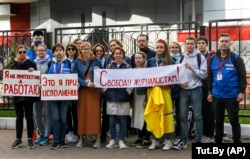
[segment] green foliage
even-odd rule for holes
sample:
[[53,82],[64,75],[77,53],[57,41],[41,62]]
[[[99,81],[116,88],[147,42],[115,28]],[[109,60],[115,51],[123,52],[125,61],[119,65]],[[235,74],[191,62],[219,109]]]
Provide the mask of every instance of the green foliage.
[[[249,118],[250,116],[250,110],[240,110],[239,112],[239,116],[242,116],[240,115],[245,116],[249,116],[249,117],[240,117],[239,120],[240,124],[250,124],[250,118]],[[228,115],[227,111],[225,111],[225,115],[226,115],[225,119],[225,123],[229,123],[229,120],[227,115]]]
[[15,115],[15,111],[13,110],[6,110],[0,109],[0,117],[13,117],[17,116]]
[[12,43],[11,47],[9,49],[9,61],[6,67],[4,68],[9,69],[14,62],[16,55],[17,44],[15,42],[13,43]]

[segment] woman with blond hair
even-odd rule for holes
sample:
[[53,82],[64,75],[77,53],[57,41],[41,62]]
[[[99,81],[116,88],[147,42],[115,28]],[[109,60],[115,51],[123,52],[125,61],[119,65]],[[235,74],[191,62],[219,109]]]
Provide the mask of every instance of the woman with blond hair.
[[80,55],[76,58],[75,63],[73,68],[73,72],[78,74],[79,92],[79,96],[77,104],[78,129],[79,140],[75,147],[80,148],[84,146],[84,135],[91,135],[93,134],[97,136],[96,141],[93,146],[95,148],[101,148],[100,137],[101,126],[100,115],[101,89],[95,88],[94,81],[94,69],[101,68],[101,63],[99,59],[95,57],[91,50],[91,44],[88,42],[82,42],[80,49]]

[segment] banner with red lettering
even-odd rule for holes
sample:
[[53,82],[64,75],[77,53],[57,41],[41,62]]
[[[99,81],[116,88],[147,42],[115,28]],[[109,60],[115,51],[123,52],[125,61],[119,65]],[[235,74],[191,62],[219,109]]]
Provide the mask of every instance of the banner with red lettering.
[[159,85],[170,85],[174,84],[185,83],[187,80],[186,69],[184,65],[185,64],[175,64],[177,65],[172,65],[160,67],[156,67],[135,69],[96,69],[94,72],[94,83],[96,87],[103,88],[116,88],[141,87],[147,87]]
[[41,77],[41,100],[78,100],[78,75],[76,74],[42,74]]
[[40,95],[40,88],[39,90],[40,82],[40,71],[34,71],[30,72],[27,70],[14,70],[4,69],[3,72],[3,85],[2,94],[5,96],[31,96],[36,97]]

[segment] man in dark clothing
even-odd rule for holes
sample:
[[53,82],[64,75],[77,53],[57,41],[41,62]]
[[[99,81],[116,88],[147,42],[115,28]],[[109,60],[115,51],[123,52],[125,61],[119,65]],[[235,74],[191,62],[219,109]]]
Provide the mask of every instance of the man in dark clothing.
[[[137,45],[139,48],[139,50],[144,52],[147,56],[147,60],[153,57],[155,57],[156,53],[156,52],[148,47],[148,40],[149,40],[148,36],[144,34],[140,34],[137,38]],[[135,55],[134,53],[131,57],[132,68],[136,67],[135,66]]]
[[244,99],[245,91],[247,85],[246,78],[246,72],[244,62],[240,55],[235,53],[231,52],[230,48],[231,42],[230,35],[225,33],[218,36],[218,43],[219,49],[216,53],[216,55],[211,59],[210,64],[208,70],[208,98],[207,96],[208,101],[212,102],[212,105],[215,112],[215,131],[216,129],[215,142],[220,144],[223,140],[224,130],[224,117],[225,109],[227,110],[230,123],[232,127],[233,141],[235,143],[241,143],[241,129],[239,121],[239,114],[238,116],[239,108],[239,103]]

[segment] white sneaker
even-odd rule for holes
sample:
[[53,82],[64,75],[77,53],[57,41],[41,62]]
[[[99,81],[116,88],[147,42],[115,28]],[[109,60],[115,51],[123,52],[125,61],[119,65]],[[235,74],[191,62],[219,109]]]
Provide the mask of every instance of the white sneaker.
[[159,141],[155,140],[157,139],[152,139],[152,143],[148,148],[149,150],[153,150],[159,147]]
[[110,140],[108,145],[106,145],[106,148],[112,149],[111,148],[117,147],[116,142],[115,144],[115,140],[111,139],[113,140]]
[[70,143],[72,139],[72,136],[73,132],[69,132],[67,136],[66,141]]
[[81,140],[80,139],[76,145],[77,148],[81,148],[85,146],[84,142]]
[[119,140],[119,147],[120,149],[124,149],[127,148],[127,147],[122,140]]
[[71,137],[71,141],[69,142],[73,143],[76,143],[78,140],[78,136],[74,134],[72,134]]
[[162,149],[164,151],[170,150],[172,147],[172,142],[170,140],[166,140]]
[[95,148],[99,149],[101,146],[101,142],[98,140],[96,140],[93,146],[93,148]]

